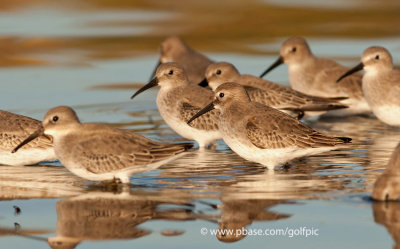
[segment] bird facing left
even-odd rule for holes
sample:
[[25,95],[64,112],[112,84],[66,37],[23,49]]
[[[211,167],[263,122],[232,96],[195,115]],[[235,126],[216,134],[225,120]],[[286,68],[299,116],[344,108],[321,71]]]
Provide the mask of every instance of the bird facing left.
[[12,152],[16,152],[40,135],[52,136],[56,156],[65,167],[76,175],[86,179],[96,181],[115,180],[124,183],[130,183],[129,177],[133,174],[153,170],[168,162],[180,156],[194,145],[190,143],[173,144],[154,141],[129,131],[110,127],[105,125],[94,123],[81,123],[73,109],[66,106],[60,106],[49,110],[45,116],[40,128],[16,147]]

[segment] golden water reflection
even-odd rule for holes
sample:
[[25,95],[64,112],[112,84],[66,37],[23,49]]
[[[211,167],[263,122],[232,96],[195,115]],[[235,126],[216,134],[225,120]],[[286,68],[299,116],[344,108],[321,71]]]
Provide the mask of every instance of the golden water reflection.
[[[135,239],[157,232],[164,234],[169,229],[162,229],[155,227],[151,229],[144,228],[146,222],[153,220],[172,221],[204,220],[210,222],[217,229],[241,229],[256,221],[271,221],[290,217],[290,215],[280,214],[266,210],[274,206],[288,202],[263,199],[237,199],[232,196],[221,197],[221,205],[202,203],[205,208],[198,209],[190,195],[168,190],[159,192],[130,191],[125,189],[118,193],[92,192],[57,202],[57,227],[56,236],[48,238],[48,243],[51,248],[74,248],[79,244],[85,241],[102,240]],[[230,242],[240,240],[245,236],[217,236],[220,241]],[[184,233],[184,225],[178,234]],[[213,210],[219,211],[219,215]]]
[[0,200],[24,199],[27,198],[57,198],[77,195],[85,191],[78,183],[82,180],[66,170],[64,167],[54,166],[6,166],[2,165],[0,168]]
[[[179,0],[165,2],[161,1],[104,1],[100,0],[80,1],[51,1],[43,0],[27,1],[23,0],[13,1],[7,0],[0,3],[0,11],[4,13],[15,13],[19,10],[35,9],[39,6],[48,6],[47,11],[58,10],[72,13],[76,16],[84,16],[94,11],[102,12],[107,11],[111,13],[123,10],[132,12],[132,19],[125,20],[88,21],[74,27],[78,32],[82,27],[89,28],[95,28],[102,27],[112,33],[115,29],[130,27],[134,28],[147,27],[152,31],[135,34],[127,32],[114,36],[97,35],[91,36],[70,36],[56,37],[43,35],[27,36],[23,34],[16,34],[0,33],[0,67],[29,66],[40,66],[58,63],[54,59],[45,59],[39,54],[63,54],[63,56],[74,57],[76,62],[90,61],[94,59],[111,59],[133,57],[156,53],[158,46],[163,39],[172,34],[178,34],[191,46],[201,51],[208,51],[253,54],[269,54],[277,52],[260,50],[251,45],[272,42],[274,38],[300,35],[308,37],[347,37],[358,38],[381,37],[392,37],[400,34],[400,20],[398,13],[400,6],[396,0],[374,1],[354,1],[354,5],[344,8],[316,8],[312,6],[292,5],[279,5],[262,1],[231,1],[222,8],[218,2],[208,0],[199,2]],[[150,12],[146,17],[152,16],[148,19],[138,20],[134,11]],[[30,16],[29,10],[24,16],[28,21]],[[18,22],[9,21],[15,26]]]

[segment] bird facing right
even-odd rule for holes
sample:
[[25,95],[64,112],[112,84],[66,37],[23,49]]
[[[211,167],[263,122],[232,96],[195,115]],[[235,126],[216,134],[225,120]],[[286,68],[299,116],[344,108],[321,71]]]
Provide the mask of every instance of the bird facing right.
[[350,142],[351,138],[341,137],[333,137],[324,135],[316,131],[299,121],[282,112],[270,107],[251,101],[246,91],[239,83],[227,83],[220,85],[215,91],[215,99],[190,119],[188,123],[207,112],[215,108],[220,111],[218,126],[224,141],[232,150],[245,159],[259,163],[269,168],[273,168],[283,164],[295,158],[319,153],[336,149],[337,145],[341,145]]
[[363,69],[365,70],[365,74],[362,79],[362,89],[365,97],[373,112],[379,120],[389,125],[400,127],[400,70],[394,69],[393,64],[392,57],[388,50],[382,47],[374,46],[366,49],[362,54],[361,63],[356,66],[345,73],[336,81],[340,82],[354,73]]

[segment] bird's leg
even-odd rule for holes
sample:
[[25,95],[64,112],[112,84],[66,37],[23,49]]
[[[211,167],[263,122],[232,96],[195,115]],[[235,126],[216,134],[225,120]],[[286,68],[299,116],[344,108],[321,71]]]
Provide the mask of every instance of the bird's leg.
[[209,145],[208,148],[210,150],[215,150],[217,146],[217,142],[215,141]]
[[105,180],[100,182],[99,186],[103,189],[107,191],[118,192],[120,191],[120,187],[122,183],[120,179],[115,177],[111,180]]

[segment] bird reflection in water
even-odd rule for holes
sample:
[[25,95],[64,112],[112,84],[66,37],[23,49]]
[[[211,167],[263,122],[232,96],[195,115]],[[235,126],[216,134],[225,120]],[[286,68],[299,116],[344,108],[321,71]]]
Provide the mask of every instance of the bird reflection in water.
[[[139,226],[150,220],[177,221],[183,221],[199,219],[215,224],[221,229],[242,229],[256,221],[280,220],[291,215],[279,214],[266,210],[275,205],[289,202],[280,200],[250,199],[235,198],[234,195],[227,194],[220,198],[222,205],[216,205],[204,202],[194,203],[187,193],[175,190],[165,190],[153,193],[136,191],[131,193],[125,190],[121,193],[107,193],[98,191],[59,201],[57,205],[57,211],[58,219],[56,236],[48,239],[48,243],[52,249],[67,248],[74,248],[83,241],[129,239],[140,238],[154,232]],[[229,236],[216,236],[220,241],[227,242],[237,241],[245,237],[233,235]],[[160,233],[166,236],[175,235],[181,235],[185,231],[163,229]],[[217,208],[220,214],[214,214]],[[199,210],[198,206],[206,208]]]
[[393,153],[386,169],[382,174],[376,181],[373,189],[372,198],[376,200],[386,201],[391,200],[397,200],[400,195],[400,142],[395,149]]
[[[59,201],[56,208],[58,217],[56,237],[49,238],[48,242],[51,248],[75,248],[79,243],[89,240],[102,240],[135,239],[151,234],[150,230],[138,227],[141,224],[153,219],[178,220],[194,219],[195,215],[191,209],[190,198],[175,196],[172,198],[169,194],[165,195],[161,194],[130,193],[126,189],[122,193],[91,192],[83,195]],[[175,209],[164,209],[159,206],[163,204],[169,204],[176,205]],[[187,215],[180,215],[183,213]]]
[[393,247],[395,249],[400,249],[400,218],[399,220],[400,214],[400,202],[375,202],[372,204],[374,219],[375,222],[385,227],[394,240],[395,244]]
[[220,208],[221,210],[221,215],[218,221],[218,227],[219,231],[231,231],[234,233],[217,233],[217,240],[224,242],[236,242],[247,236],[242,232],[245,229],[255,221],[271,221],[283,219],[290,217],[291,215],[275,213],[269,210],[273,206],[280,204],[288,203],[287,201],[262,199],[236,199],[230,196],[221,198],[222,203]]

